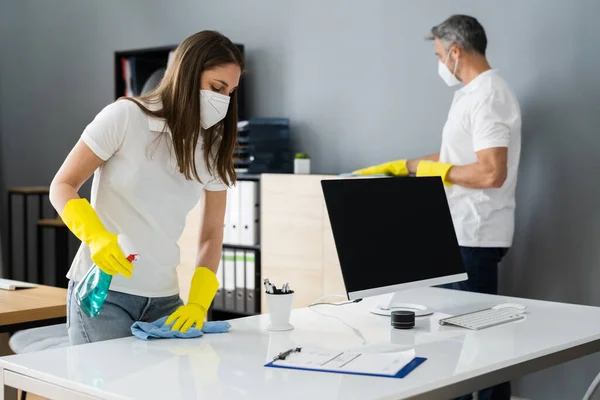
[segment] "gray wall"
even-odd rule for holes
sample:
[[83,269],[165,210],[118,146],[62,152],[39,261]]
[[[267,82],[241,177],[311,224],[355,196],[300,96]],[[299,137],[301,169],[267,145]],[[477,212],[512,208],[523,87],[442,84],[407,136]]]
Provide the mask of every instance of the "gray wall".
[[[600,247],[596,243],[600,233],[600,214],[596,212],[600,191],[595,172],[599,170],[600,127],[598,66],[600,58],[595,41],[599,36],[600,1],[588,0],[431,1],[427,2],[370,0],[360,2],[312,0],[210,1],[106,0],[102,2],[3,0],[0,6],[1,52],[0,59],[0,166],[5,186],[47,184],[87,123],[113,98],[113,51],[177,43],[196,30],[217,29],[247,46],[250,105],[254,116],[288,116],[293,120],[296,149],[312,154],[314,172],[336,173],[395,158],[411,157],[436,151],[452,93],[437,76],[437,63],[431,44],[422,40],[430,26],[457,12],[476,15],[488,30],[490,60],[514,88],[521,102],[524,122],[523,155],[519,189],[517,237],[502,274],[503,292],[526,297],[599,305]],[[600,370],[600,357],[590,357],[525,378],[515,385],[520,395],[533,399],[579,399],[595,373]]]

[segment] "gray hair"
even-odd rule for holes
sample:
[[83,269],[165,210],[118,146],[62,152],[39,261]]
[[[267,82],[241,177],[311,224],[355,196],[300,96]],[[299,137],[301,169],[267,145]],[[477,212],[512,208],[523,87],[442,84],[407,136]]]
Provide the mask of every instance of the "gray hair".
[[482,25],[473,17],[462,15],[453,15],[439,25],[435,26],[431,29],[431,35],[426,39],[431,40],[438,39],[448,48],[454,44],[458,45],[469,52],[474,51],[482,55],[485,55],[487,44],[487,39],[485,31]]

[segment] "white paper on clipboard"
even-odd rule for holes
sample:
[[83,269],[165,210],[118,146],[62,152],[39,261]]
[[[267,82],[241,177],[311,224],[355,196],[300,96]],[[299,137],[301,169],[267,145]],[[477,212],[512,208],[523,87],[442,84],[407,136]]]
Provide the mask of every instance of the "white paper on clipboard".
[[389,353],[364,353],[349,351],[344,352],[304,348],[299,352],[290,354],[285,360],[278,360],[271,363],[275,366],[303,369],[349,373],[394,376],[415,358],[415,351],[411,350]]

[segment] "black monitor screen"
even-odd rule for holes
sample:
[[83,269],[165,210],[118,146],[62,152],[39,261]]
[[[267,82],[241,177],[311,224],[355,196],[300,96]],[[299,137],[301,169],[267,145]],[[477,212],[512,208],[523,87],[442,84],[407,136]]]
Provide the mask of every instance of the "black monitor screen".
[[345,285],[348,293],[460,274],[465,272],[447,200],[441,179],[437,178],[383,178],[325,180],[321,182]]

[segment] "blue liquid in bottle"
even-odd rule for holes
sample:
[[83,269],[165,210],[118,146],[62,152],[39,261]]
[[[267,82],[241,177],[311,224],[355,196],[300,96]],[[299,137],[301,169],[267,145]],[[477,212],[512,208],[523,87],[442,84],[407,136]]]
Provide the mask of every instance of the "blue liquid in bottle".
[[95,265],[93,265],[81,281],[80,281],[75,289],[75,296],[77,303],[82,311],[89,317],[94,318],[99,314],[102,307],[107,296],[112,279],[111,275],[107,274],[101,270]]
[[[112,280],[112,276],[104,272],[94,264],[75,288],[75,298],[78,305],[84,314],[91,318],[95,317],[99,314],[108,294],[109,288]],[[119,235],[118,239],[120,247],[128,254],[127,260],[132,263],[138,259],[138,255],[136,254],[130,241],[125,235]]]

